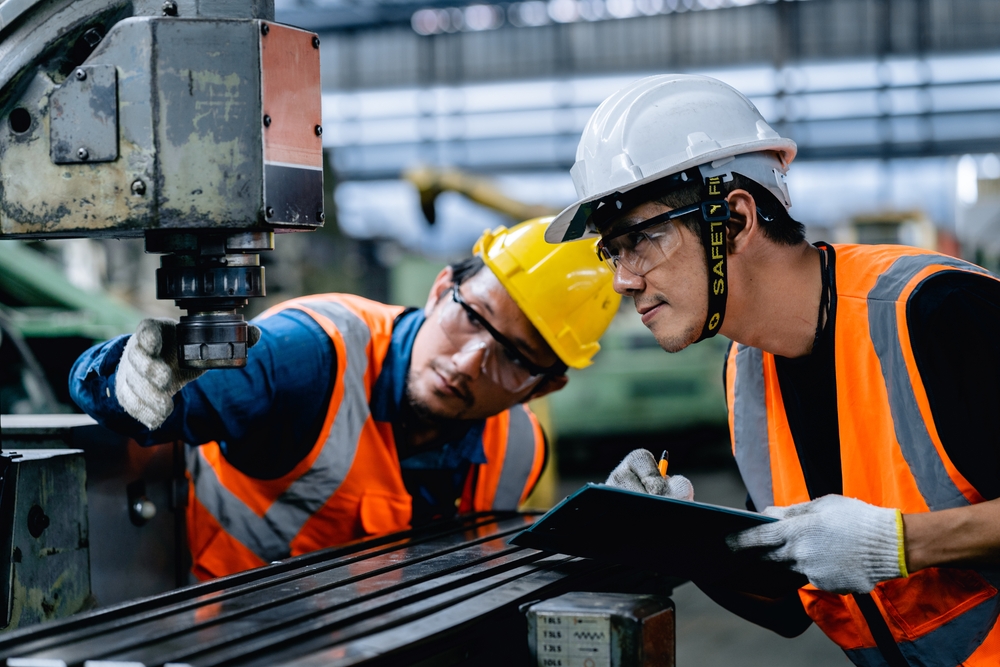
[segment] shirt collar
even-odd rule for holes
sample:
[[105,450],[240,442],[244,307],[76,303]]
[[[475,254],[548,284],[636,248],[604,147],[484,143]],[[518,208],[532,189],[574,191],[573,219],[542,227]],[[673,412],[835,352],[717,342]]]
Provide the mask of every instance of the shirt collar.
[[[383,363],[381,372],[373,388],[371,402],[372,416],[376,421],[394,423],[399,419],[402,411],[407,377],[409,370],[413,345],[417,334],[426,320],[424,309],[407,309],[395,319],[389,348]],[[464,462],[483,464],[487,462],[482,441],[485,420],[469,421],[469,428],[463,434],[440,446],[411,456],[401,462],[404,468],[456,468]]]

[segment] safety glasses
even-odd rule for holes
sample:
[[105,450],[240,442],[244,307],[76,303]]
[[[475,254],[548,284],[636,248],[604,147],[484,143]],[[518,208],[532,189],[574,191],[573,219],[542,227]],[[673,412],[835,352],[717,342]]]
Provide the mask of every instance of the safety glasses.
[[672,251],[680,244],[681,234],[674,220],[688,214],[698,212],[701,208],[701,203],[677,209],[655,216],[635,225],[621,229],[602,238],[597,247],[598,257],[608,265],[612,271],[616,271],[620,265],[624,266],[632,273],[638,276],[643,276],[664,262]]
[[460,354],[482,354],[481,371],[495,383],[512,393],[521,392],[541,377],[561,375],[567,369],[561,362],[545,367],[536,364],[519,351],[515,345],[495,328],[462,298],[457,284],[451,288],[451,300],[442,304],[439,309],[439,323],[442,330]]

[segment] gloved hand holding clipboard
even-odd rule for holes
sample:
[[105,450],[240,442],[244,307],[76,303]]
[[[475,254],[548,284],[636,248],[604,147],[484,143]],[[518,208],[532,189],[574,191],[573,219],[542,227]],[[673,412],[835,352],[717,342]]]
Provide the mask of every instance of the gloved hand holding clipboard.
[[597,484],[588,484],[577,491],[511,540],[515,545],[570,555],[604,560],[771,597],[786,594],[808,583],[806,578],[783,565],[760,560],[754,552],[733,553],[726,543],[726,536],[776,519],[761,514],[703,503],[656,496]]

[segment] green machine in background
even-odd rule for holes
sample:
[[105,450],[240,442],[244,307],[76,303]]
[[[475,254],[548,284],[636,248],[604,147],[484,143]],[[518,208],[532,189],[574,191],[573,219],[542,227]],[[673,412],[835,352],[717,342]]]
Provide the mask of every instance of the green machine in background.
[[90,417],[78,413],[68,394],[67,377],[74,360],[91,345],[133,331],[144,314],[106,292],[82,290],[69,282],[59,264],[21,241],[0,240],[0,449],[0,632],[68,615],[96,605],[104,606],[142,595],[160,593],[186,583],[186,548],[183,538],[183,507],[186,495],[181,445],[144,448],[97,425]]
[[58,264],[20,241],[0,240],[0,388],[0,413],[31,412],[70,412],[66,378],[69,370],[78,355],[93,344],[134,330],[143,315],[140,311],[105,293],[85,291],[69,283]]
[[727,416],[722,379],[723,363],[729,340],[717,336],[672,354],[663,352],[628,300],[623,303],[623,308],[601,340],[601,350],[596,356],[592,366],[583,370],[569,369],[570,382],[564,389],[551,395],[550,402],[552,417],[561,438],[610,437],[680,430],[701,427],[721,427],[726,424]]

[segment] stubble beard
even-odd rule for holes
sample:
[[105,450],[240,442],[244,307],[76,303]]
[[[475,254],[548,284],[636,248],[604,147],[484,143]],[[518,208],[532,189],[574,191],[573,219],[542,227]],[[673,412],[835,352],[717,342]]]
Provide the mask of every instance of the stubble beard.
[[416,381],[413,369],[408,370],[404,393],[404,398],[409,404],[415,415],[423,422],[428,425],[434,425],[450,421],[461,420],[472,405],[470,400],[465,400],[465,407],[458,414],[452,415],[443,414],[431,407],[426,398],[419,395],[415,389]]
[[673,336],[661,335],[655,337],[658,343],[662,349],[669,353],[675,353],[681,351],[695,342],[700,334],[702,327],[695,325],[691,325],[681,334]]
[[[645,325],[662,349],[669,353],[674,353],[682,350],[697,341],[703,327],[696,322],[687,326],[680,334],[661,330],[671,328],[664,325],[658,333],[654,328],[656,323],[655,321]],[[641,312],[640,308],[644,305],[653,305],[670,304],[664,297],[657,297],[654,301],[647,299],[640,304],[639,299],[635,299],[636,311]],[[670,319],[680,317],[676,312],[660,313],[660,318]],[[698,320],[704,322],[707,315],[707,309]],[[668,325],[669,321],[660,324]]]

